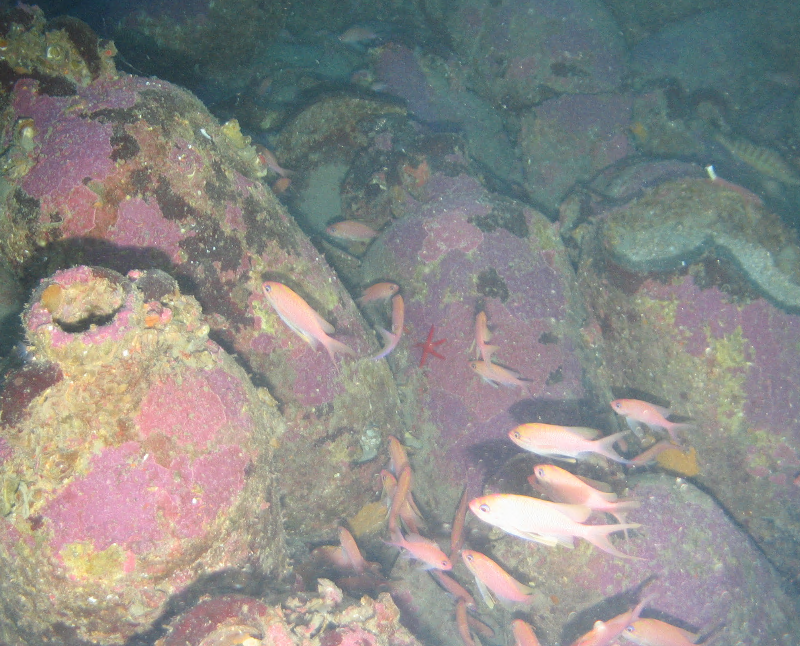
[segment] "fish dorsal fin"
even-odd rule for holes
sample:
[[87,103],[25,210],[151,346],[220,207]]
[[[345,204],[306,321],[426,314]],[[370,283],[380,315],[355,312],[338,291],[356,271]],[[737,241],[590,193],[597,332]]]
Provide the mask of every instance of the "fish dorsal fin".
[[566,427],[568,431],[577,435],[587,440],[593,440],[599,437],[601,434],[599,430],[586,427]]
[[550,506],[566,516],[575,522],[580,523],[585,522],[593,511],[585,505],[561,503],[550,503]]

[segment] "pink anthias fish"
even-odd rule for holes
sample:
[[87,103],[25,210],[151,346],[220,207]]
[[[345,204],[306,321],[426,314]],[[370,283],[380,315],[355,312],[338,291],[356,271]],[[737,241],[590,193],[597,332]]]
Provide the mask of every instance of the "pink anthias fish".
[[540,643],[531,626],[525,622],[519,619],[512,620],[512,631],[515,641],[515,646],[540,646]]
[[392,540],[388,544],[401,548],[407,551],[410,556],[425,564],[424,569],[436,569],[446,571],[452,570],[452,563],[448,557],[435,542],[418,534],[412,533],[405,536],[397,529],[392,536]]
[[696,643],[699,635],[656,619],[646,618],[630,622],[621,635],[624,639],[632,641],[640,646],[690,646]]
[[400,288],[396,283],[388,282],[379,282],[364,289],[361,296],[356,301],[361,305],[377,300],[383,300],[388,299],[397,294]]
[[516,427],[509,432],[509,438],[516,444],[526,450],[536,454],[557,459],[573,462],[587,455],[594,453],[623,464],[632,464],[632,462],[622,457],[614,450],[613,445],[627,433],[621,432],[599,439],[594,439],[601,433],[597,430],[583,427],[571,427],[537,423],[528,423]]
[[644,424],[652,430],[667,431],[674,442],[680,444],[681,440],[677,436],[678,431],[687,430],[693,428],[693,424],[671,422],[667,419],[671,413],[670,409],[636,399],[618,399],[611,402],[611,406],[614,411],[626,418],[629,428],[635,432],[638,430],[638,423]]
[[395,349],[399,342],[403,332],[404,316],[404,304],[403,297],[398,294],[392,297],[392,330],[391,332],[379,327],[379,331],[384,338],[385,346],[380,352],[371,358],[376,360],[385,357]]
[[530,393],[530,380],[522,377],[515,371],[487,361],[478,360],[470,362],[470,368],[486,382],[495,385],[518,386],[524,391]]
[[584,505],[594,511],[612,514],[621,523],[625,523],[625,513],[640,506],[640,502],[636,500],[619,500],[616,494],[599,490],[593,487],[583,479],[555,465],[536,465],[533,470],[533,474],[529,479],[532,486],[543,491],[553,502]]
[[346,556],[354,572],[358,574],[362,574],[370,569],[370,565],[363,556],[352,534],[344,527],[339,526],[339,532],[340,544],[343,552]]
[[[396,438],[390,435],[390,452],[392,456],[392,469],[397,471],[397,477],[390,471],[384,469],[380,472],[383,488],[383,492],[390,511],[388,519],[391,534],[395,531],[398,516],[409,533],[419,533],[419,528],[425,526],[424,520],[415,502],[411,491],[413,474],[404,449]],[[394,467],[396,463],[400,467]]]
[[337,353],[355,356],[355,352],[345,344],[329,336],[335,328],[322,318],[306,301],[287,286],[273,281],[268,281],[263,284],[263,289],[267,299],[281,319],[287,326],[313,348],[317,348],[319,344],[323,344],[333,362]]
[[480,359],[487,364],[491,362],[491,357],[494,352],[498,350],[498,346],[487,344],[491,339],[491,333],[488,327],[486,312],[482,311],[477,314],[475,321],[475,343],[477,352],[476,359]]
[[440,570],[433,569],[430,572],[442,587],[457,600],[462,600],[470,611],[477,611],[477,605],[475,600],[469,592],[458,582]]
[[285,178],[292,174],[293,171],[281,167],[273,153],[265,147],[260,145],[256,145],[256,149],[259,161],[265,166],[283,178]]
[[608,535],[615,532],[641,527],[634,523],[609,525],[582,525],[592,512],[586,505],[573,505],[551,502],[531,497],[512,494],[492,494],[474,499],[470,503],[470,509],[478,518],[515,536],[553,547],[559,544],[569,548],[574,548],[574,537],[582,538],[604,551],[619,558],[638,559],[618,551],[608,539]]
[[638,619],[639,615],[646,605],[652,598],[651,595],[638,603],[634,608],[619,615],[605,622],[601,621],[596,621],[592,629],[574,642],[571,646],[610,646],[615,643],[629,625]]
[[501,601],[516,603],[527,603],[531,601],[533,589],[515,579],[493,560],[481,553],[471,550],[465,549],[461,552],[463,562],[473,575],[482,597],[490,609],[494,607],[496,598]]
[[350,242],[368,242],[376,238],[379,233],[367,225],[355,220],[344,220],[330,225],[326,228],[326,232],[333,237]]

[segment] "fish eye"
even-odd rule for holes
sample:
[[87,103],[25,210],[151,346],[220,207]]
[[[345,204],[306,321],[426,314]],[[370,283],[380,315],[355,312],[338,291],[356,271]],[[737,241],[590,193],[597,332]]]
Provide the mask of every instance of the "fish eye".
[[484,513],[489,513],[490,511],[490,507],[488,504],[484,503],[479,506],[479,510]]
[[630,632],[634,632],[635,629],[633,625],[628,625],[625,630],[630,633]]
[[468,561],[470,561],[470,562],[474,560],[474,556],[471,554],[467,554],[463,557]]
[[265,283],[263,287],[265,291],[267,293],[271,291],[271,285]]
[[449,566],[449,562],[447,560],[443,560],[441,563],[441,567],[443,568],[447,568]]
[[540,467],[536,469],[536,475],[539,477],[543,477],[545,473],[545,471],[543,467]]
[[614,405],[617,409],[621,408],[621,403],[619,402],[615,402]]
[[516,439],[520,439],[521,436],[519,432],[518,431],[514,431],[513,433],[513,437]]

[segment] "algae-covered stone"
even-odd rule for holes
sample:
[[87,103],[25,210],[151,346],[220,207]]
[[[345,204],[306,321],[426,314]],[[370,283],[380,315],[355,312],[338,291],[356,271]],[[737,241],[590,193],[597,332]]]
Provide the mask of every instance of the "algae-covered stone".
[[3,461],[1,465],[4,518],[0,522],[0,629],[5,642],[37,644],[54,639],[60,625],[72,629],[81,640],[116,645],[146,628],[166,610],[169,598],[221,570],[233,570],[241,584],[249,575],[281,575],[285,566],[281,525],[271,468],[271,441],[285,430],[270,396],[255,390],[241,368],[209,337],[197,300],[180,294],[173,279],[159,271],[134,272],[127,278],[110,270],[82,266],[58,272],[39,286],[22,316],[36,367],[52,376],[39,387],[2,400]]

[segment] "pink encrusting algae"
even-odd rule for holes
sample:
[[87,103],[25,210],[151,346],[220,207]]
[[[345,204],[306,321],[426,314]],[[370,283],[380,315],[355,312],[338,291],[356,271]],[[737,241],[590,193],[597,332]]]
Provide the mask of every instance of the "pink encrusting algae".
[[[168,593],[184,590],[204,568],[241,567],[256,549],[263,554],[264,566],[277,574],[283,570],[282,535],[270,483],[269,438],[284,429],[281,419],[265,408],[241,368],[205,335],[196,300],[180,295],[174,280],[161,271],[133,272],[127,278],[107,269],[77,267],[58,272],[39,286],[23,317],[35,362],[56,365],[65,378],[52,382],[26,403],[25,414],[5,415],[8,402],[3,400],[3,419],[15,423],[2,428],[9,452],[2,467],[25,478],[26,490],[6,503],[10,506],[0,525],[0,557],[6,577],[0,587],[23,603],[37,602],[37,614],[15,622],[22,634],[48,636],[55,622],[68,621],[80,631],[103,631],[119,643],[160,615],[169,593],[156,600],[148,592],[155,585]],[[63,583],[50,590],[18,589],[16,571],[32,569]],[[15,547],[21,539],[35,541],[38,547],[23,557]],[[138,604],[142,611],[131,616],[130,604]],[[88,621],[86,617],[101,608],[102,614]]]

